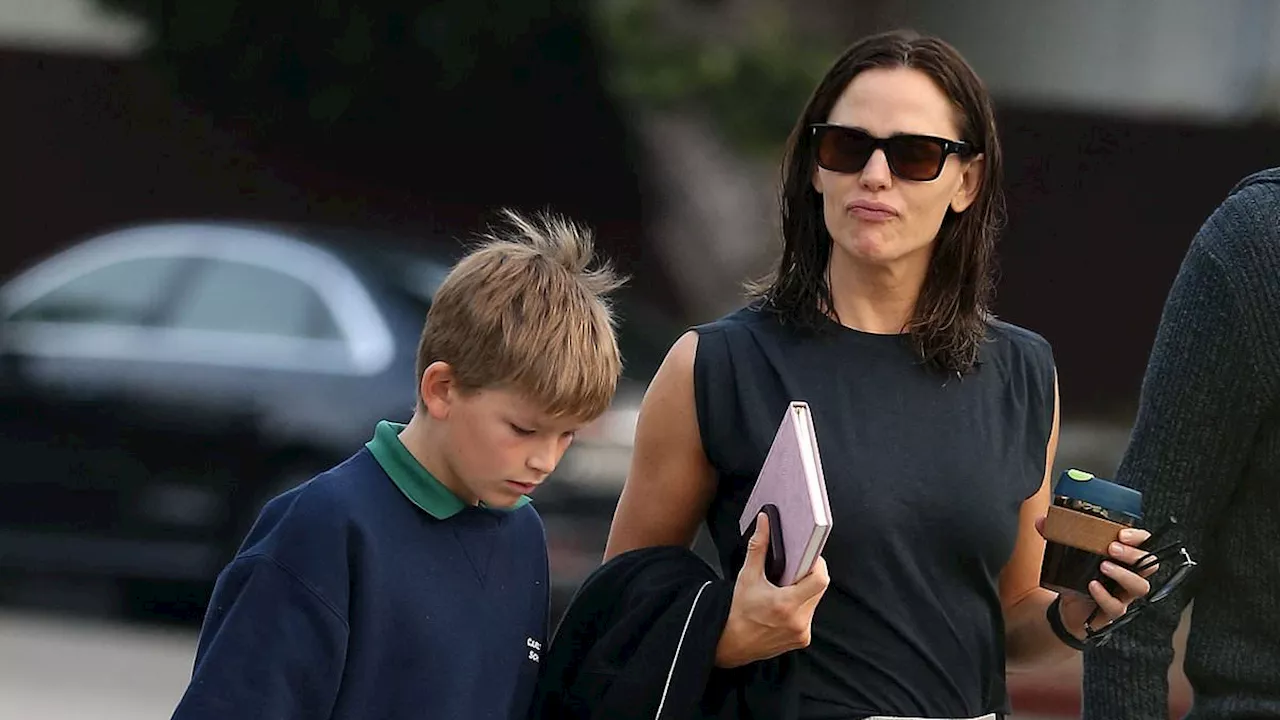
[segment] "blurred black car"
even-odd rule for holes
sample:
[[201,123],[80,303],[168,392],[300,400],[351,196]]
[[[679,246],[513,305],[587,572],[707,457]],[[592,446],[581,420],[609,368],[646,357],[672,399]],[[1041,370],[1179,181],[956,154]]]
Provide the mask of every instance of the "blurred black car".
[[[391,244],[359,233],[249,224],[186,222],[140,225],[103,234],[54,255],[8,281],[0,292],[0,570],[97,577],[121,583],[148,614],[198,619],[217,573],[233,553],[264,501],[350,455],[367,440],[379,419],[407,420],[412,411],[414,350],[432,294],[462,250],[460,243],[438,238]],[[579,582],[598,563],[629,458],[639,398],[679,328],[643,302],[632,289],[617,297],[626,374],[613,407],[579,437],[534,500],[548,527],[553,579],[553,612],[558,613]]]

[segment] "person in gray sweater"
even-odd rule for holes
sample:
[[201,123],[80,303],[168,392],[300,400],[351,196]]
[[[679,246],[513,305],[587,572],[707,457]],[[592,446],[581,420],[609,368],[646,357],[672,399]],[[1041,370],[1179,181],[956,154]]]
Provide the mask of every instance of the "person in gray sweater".
[[1167,299],[1143,384],[1134,432],[1117,474],[1118,481],[1143,492],[1144,518],[1151,527],[1176,517],[1181,541],[1199,564],[1198,573],[1162,602],[1153,604],[1102,646],[1090,646],[1084,654],[1083,717],[1087,720],[1163,720],[1169,717],[1167,673],[1173,656],[1171,637],[1187,604],[1195,601],[1184,668],[1195,694],[1189,720],[1280,717],[1280,167],[1243,178],[1205,223],[1191,245]]

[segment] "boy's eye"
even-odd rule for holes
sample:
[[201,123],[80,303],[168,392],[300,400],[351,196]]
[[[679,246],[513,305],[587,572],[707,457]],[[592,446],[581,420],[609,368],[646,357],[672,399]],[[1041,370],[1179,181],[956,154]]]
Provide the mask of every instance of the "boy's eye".
[[526,436],[533,435],[536,431],[522,427],[513,423],[509,423],[512,429],[515,433],[519,435]]

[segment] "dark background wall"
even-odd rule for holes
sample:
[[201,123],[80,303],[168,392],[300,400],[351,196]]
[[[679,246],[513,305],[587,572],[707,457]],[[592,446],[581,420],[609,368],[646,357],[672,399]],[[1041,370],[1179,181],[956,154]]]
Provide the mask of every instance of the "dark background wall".
[[1258,170],[1280,165],[1280,126],[1212,127],[1168,121],[1007,108],[999,116],[1006,151],[1010,225],[1000,247],[1002,271],[997,310],[1008,319],[1040,331],[1053,343],[1059,366],[1064,415],[1113,414],[1125,420],[1132,411],[1163,303],[1186,249],[1202,224],[1240,178]]

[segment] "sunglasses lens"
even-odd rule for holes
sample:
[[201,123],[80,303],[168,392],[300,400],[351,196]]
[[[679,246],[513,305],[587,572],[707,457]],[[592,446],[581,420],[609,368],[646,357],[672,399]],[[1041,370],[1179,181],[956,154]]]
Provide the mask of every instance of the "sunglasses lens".
[[[852,128],[826,126],[818,128],[815,137],[815,158],[819,166],[831,171],[845,173],[856,173],[863,169],[875,149],[876,141],[866,133]],[[932,139],[907,136],[899,136],[889,139],[885,145],[886,156],[891,172],[897,176],[908,180],[925,181],[936,179],[946,158],[942,145]]]
[[923,138],[895,137],[889,141],[887,155],[891,170],[899,176],[909,180],[925,181],[934,179],[939,173],[944,159],[943,148],[937,143]]
[[818,129],[815,141],[817,163],[822,167],[833,172],[852,173],[861,171],[872,153],[873,139],[865,133],[850,128],[830,127],[823,127]]

